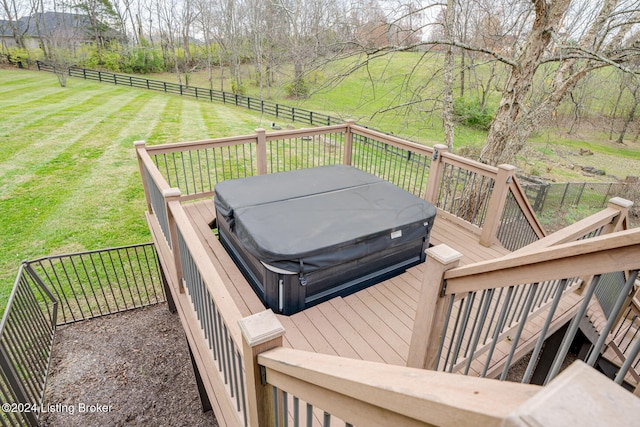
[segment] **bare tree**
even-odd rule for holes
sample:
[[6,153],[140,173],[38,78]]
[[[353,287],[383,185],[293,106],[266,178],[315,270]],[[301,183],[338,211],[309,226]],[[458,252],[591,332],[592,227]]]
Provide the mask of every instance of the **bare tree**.
[[[483,160],[492,164],[512,162],[514,157],[525,145],[528,138],[552,113],[578,82],[594,70],[607,66],[617,67],[625,71],[633,72],[625,66],[631,59],[639,54],[637,48],[628,48],[624,44],[638,18],[640,5],[637,1],[607,0],[598,3],[563,0],[548,1],[534,0],[532,4],[534,14],[530,29],[518,56],[509,58],[494,54],[510,67],[510,74],[502,93],[502,98],[481,155]],[[544,63],[556,63],[555,69],[549,73],[549,83],[542,96],[534,97],[531,91],[533,79]],[[582,6],[579,12],[571,7]]]
[[28,11],[32,12],[34,8],[27,3],[16,0],[1,0],[2,9],[6,18],[6,22],[11,32],[16,44],[18,48],[25,48],[24,39],[24,33],[27,28],[19,28],[18,23],[18,19],[23,16],[28,15]]
[[453,106],[454,60],[453,45],[454,21],[456,10],[457,0],[448,0],[445,13],[444,26],[444,39],[450,41],[445,52],[444,77],[444,95],[442,113],[445,143],[452,151],[454,146],[454,115]]
[[629,127],[635,118],[638,107],[640,104],[640,79],[634,75],[627,79],[627,84],[632,97],[632,103],[630,108],[628,112],[622,128],[616,142],[622,144]]
[[[594,71],[606,67],[614,67],[626,73],[639,73],[632,61],[640,55],[640,43],[635,29],[640,19],[640,0],[604,0],[600,1],[580,0],[459,0],[459,12],[471,8],[483,13],[458,16],[459,20],[479,16],[481,20],[466,25],[465,39],[445,36],[444,31],[434,33],[427,40],[406,46],[389,45],[360,49],[358,54],[367,53],[359,64],[365,64],[373,58],[393,52],[434,47],[440,53],[448,46],[465,50],[468,57],[480,63],[500,64],[507,74],[505,81],[496,81],[492,75],[483,89],[487,91],[497,89],[502,96],[481,153],[481,160],[490,164],[511,163],[518,152],[524,147],[529,136],[549,119],[560,104],[572,91],[580,81]],[[421,9],[442,7],[442,3],[423,1]]]

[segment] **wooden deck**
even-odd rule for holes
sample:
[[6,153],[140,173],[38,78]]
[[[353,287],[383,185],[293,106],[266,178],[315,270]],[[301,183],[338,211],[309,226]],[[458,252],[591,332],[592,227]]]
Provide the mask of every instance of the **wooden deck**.
[[[406,364],[422,279],[424,264],[410,268],[402,274],[346,297],[338,297],[290,316],[277,315],[286,330],[284,341],[286,346],[296,349],[404,366]],[[184,208],[216,268],[227,282],[234,285],[229,290],[242,315],[250,315],[264,310],[264,306],[213,233],[211,227],[216,214],[212,200],[184,204]],[[509,251],[497,245],[487,247],[480,245],[477,235],[438,216],[435,222],[429,242],[434,245],[444,243],[463,254],[461,265],[504,256]],[[560,307],[549,333],[553,332],[570,318],[577,308],[580,298],[577,294],[574,298],[567,298]],[[539,322],[532,321],[530,327],[523,332],[522,344],[516,352],[515,359],[523,356],[533,348],[540,328]],[[489,373],[498,375],[506,360],[506,352],[498,345],[492,357]],[[471,370],[478,371],[482,368],[474,366]],[[505,347],[512,344],[504,341]]]

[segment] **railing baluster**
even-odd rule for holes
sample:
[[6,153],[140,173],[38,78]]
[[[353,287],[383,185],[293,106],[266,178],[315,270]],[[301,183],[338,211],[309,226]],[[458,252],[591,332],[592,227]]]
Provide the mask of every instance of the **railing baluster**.
[[491,344],[488,353],[487,357],[481,376],[485,377],[491,361],[495,348],[497,344],[498,338],[502,332],[506,319],[507,309],[510,304],[514,286],[510,286],[507,291],[507,293],[496,325],[494,331]]
[[629,275],[624,287],[620,291],[605,325],[600,332],[600,336],[597,342],[593,347],[590,355],[586,362],[589,366],[594,366],[607,339],[611,330],[614,326],[614,324],[617,319],[616,313],[620,312],[624,303],[633,287],[638,276],[638,270],[633,270]]
[[533,370],[545,340],[548,330],[567,285],[568,279],[562,279],[557,287],[555,296],[544,323],[531,356],[524,375],[522,379],[522,383],[529,383],[533,374]]
[[581,320],[586,312],[588,305],[594,293],[600,279],[600,275],[596,275],[592,280],[583,298],[583,300],[576,314],[572,320],[568,329],[564,337],[559,350],[555,357],[551,368],[544,382],[545,385],[556,376],[559,371],[577,331]]
[[[622,384],[626,375],[631,367],[634,361],[640,353],[640,339],[636,339],[633,347],[630,352],[625,352],[625,356],[626,358],[622,366],[613,381],[617,384]],[[638,362],[636,362],[635,369],[638,365]]]
[[511,348],[504,367],[503,371],[501,375],[500,380],[505,380],[507,375],[517,346],[524,327],[533,302],[533,298],[535,295],[535,291],[538,286],[538,282],[531,285],[529,293],[524,308],[521,312],[519,323],[516,333],[512,340]]

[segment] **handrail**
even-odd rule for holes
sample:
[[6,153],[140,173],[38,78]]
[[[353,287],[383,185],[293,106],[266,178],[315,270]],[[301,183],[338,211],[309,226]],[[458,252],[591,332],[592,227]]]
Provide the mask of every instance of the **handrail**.
[[258,363],[266,369],[266,379],[268,383],[343,420],[351,425],[371,426],[441,425],[497,426],[517,408],[524,404],[541,390],[540,386],[498,382],[474,377],[456,376],[454,381],[450,374],[308,352],[281,347],[258,354]]
[[512,252],[509,256],[513,256],[534,250],[581,239],[593,232],[597,232],[598,234],[626,229],[626,216],[631,205],[629,201],[618,198],[614,198],[610,200],[608,207],[568,226],[516,251]]
[[239,145],[250,143],[256,144],[257,140],[257,134],[252,134],[248,135],[226,137],[211,139],[187,141],[174,143],[169,143],[157,145],[147,146],[146,151],[151,154],[155,155],[187,151],[194,151],[207,148],[216,147]]
[[513,196],[522,210],[523,215],[526,217],[527,221],[539,239],[544,238],[547,234],[541,224],[531,204],[517,178],[514,175],[513,180],[509,185],[509,188]]
[[[305,412],[309,423],[314,417],[313,409],[318,408],[323,414],[325,425],[338,418],[348,425],[387,426],[503,426],[588,424],[620,417],[616,422],[622,424],[634,422],[636,414],[640,409],[640,400],[614,384],[580,361],[575,362],[546,387],[477,378],[383,364],[278,347],[258,354],[257,362],[264,370],[263,382],[267,388],[273,386],[278,397],[273,408],[261,407],[272,416],[267,422],[275,422],[292,416],[294,426],[302,425],[301,418]],[[596,408],[583,402],[599,402]]]
[[451,153],[447,151],[441,154],[444,162],[459,167],[464,168],[468,170],[482,175],[486,177],[495,177],[498,172],[498,167],[493,166],[470,159]]
[[[497,259],[485,261],[448,270],[444,275],[447,285],[444,291],[445,295],[509,286],[534,280],[539,282],[571,277],[579,277],[617,271],[624,271],[640,267],[640,258],[638,254],[640,250],[640,227],[583,240],[575,241],[516,254],[510,254]],[[581,262],[575,262],[579,258]]]
[[350,124],[350,128],[353,133],[364,137],[369,138],[401,148],[428,156],[433,154],[435,150],[431,147],[390,135],[355,124]]
[[325,126],[314,128],[306,128],[272,131],[266,134],[266,140],[269,141],[281,139],[291,139],[303,137],[320,135],[330,133],[342,133],[346,132],[348,128],[348,124],[338,124],[336,125]]

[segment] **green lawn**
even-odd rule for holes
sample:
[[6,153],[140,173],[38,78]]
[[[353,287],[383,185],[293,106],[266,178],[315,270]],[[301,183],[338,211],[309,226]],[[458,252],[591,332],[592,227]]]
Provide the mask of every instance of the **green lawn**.
[[[0,307],[4,306],[21,261],[47,255],[102,248],[149,241],[150,237],[144,218],[145,203],[133,147],[134,140],[146,140],[149,145],[251,133],[258,127],[267,127],[273,119],[244,109],[156,92],[70,78],[67,88],[61,88],[52,73],[0,69],[0,247]],[[340,117],[357,119],[359,123],[432,145],[442,141],[438,118],[425,113],[405,120],[394,112],[368,119],[375,110],[388,103],[403,86],[402,78],[377,79],[390,64],[381,62],[352,76],[341,85],[304,101],[296,102],[282,97],[274,101],[306,108]],[[544,132],[533,139],[529,149],[518,158],[517,167],[526,173],[567,181],[588,180],[575,165],[594,165],[618,176],[637,175],[640,162],[640,143],[626,145],[582,139],[555,138],[550,132]],[[458,147],[474,146],[477,150],[482,144],[485,133],[460,127],[455,130]],[[580,148],[589,148],[595,154],[583,157],[577,154]],[[208,86],[194,77],[193,85]],[[393,63],[397,69],[408,65]],[[377,80],[375,92],[370,84]]]
[[257,127],[266,127],[270,120],[243,110],[171,95],[74,79],[69,79],[67,88],[60,88],[54,75],[49,73],[0,69],[0,248],[0,308],[5,305],[21,261],[47,255],[89,250],[149,241],[150,237],[144,218],[145,205],[133,144],[137,140],[146,140],[149,145],[162,143],[250,133]]

